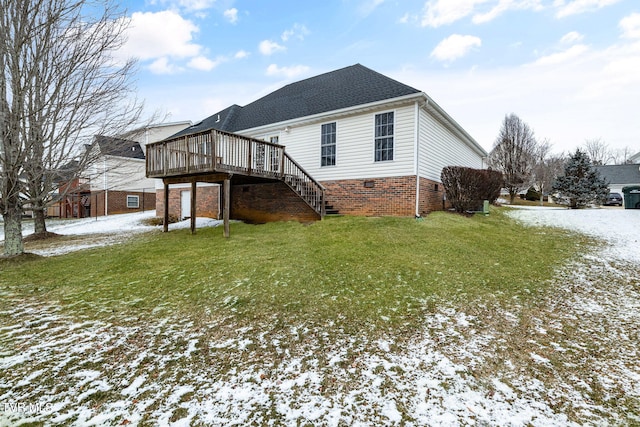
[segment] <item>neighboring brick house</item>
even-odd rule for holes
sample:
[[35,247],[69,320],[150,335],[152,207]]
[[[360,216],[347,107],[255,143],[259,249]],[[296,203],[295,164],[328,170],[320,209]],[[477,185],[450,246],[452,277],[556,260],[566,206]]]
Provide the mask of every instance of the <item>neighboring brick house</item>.
[[[243,107],[233,105],[181,131],[166,140],[174,140],[213,129],[280,144],[286,147],[286,152],[325,188],[325,201],[342,214],[374,216],[415,216],[442,209],[444,197],[440,174],[443,167],[452,165],[479,168],[485,167],[486,151],[454,120],[425,93],[358,64],[287,85]],[[214,216],[219,210],[218,186],[212,186],[206,194],[198,190],[197,215]],[[178,215],[178,206],[188,204],[185,194],[169,191],[170,214]],[[160,189],[157,200],[158,212],[162,210],[164,195]],[[251,184],[257,197],[259,184]],[[278,187],[270,187],[273,193]],[[232,205],[232,211],[240,207]],[[242,190],[248,194],[251,189]]]

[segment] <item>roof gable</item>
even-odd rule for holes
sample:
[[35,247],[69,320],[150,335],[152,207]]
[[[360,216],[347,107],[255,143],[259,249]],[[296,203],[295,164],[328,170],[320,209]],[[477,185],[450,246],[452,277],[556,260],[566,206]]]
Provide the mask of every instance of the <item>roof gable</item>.
[[174,137],[212,129],[216,129],[229,132],[236,132],[261,126],[318,114],[419,93],[422,92],[361,65],[357,64],[351,66],[293,83],[285,86],[243,107],[233,105],[174,135]]
[[145,159],[145,156],[139,143],[135,141],[124,139],[100,135],[96,135],[93,143],[98,147],[100,154],[121,157],[137,159]]

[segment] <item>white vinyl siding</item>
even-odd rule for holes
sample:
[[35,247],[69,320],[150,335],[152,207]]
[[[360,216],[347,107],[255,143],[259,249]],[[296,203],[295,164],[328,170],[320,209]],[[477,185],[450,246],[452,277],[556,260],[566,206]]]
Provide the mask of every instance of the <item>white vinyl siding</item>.
[[90,183],[91,191],[109,190],[130,191],[153,191],[156,187],[156,180],[150,178],[146,178],[145,159],[135,159],[110,156],[106,156],[97,160],[89,169],[87,175],[90,179]]
[[420,142],[419,155],[419,172],[420,176],[434,181],[439,182],[442,169],[447,166],[461,166],[475,168],[479,169],[483,167],[482,157],[466,144],[450,130],[428,113],[421,109],[419,122],[420,126],[419,133]]
[[[280,135],[279,143],[286,147],[286,152],[297,162],[317,181],[331,180],[379,178],[416,175],[416,160],[414,154],[416,146],[416,133],[419,139],[419,149],[418,169],[420,176],[438,182],[443,167],[452,165],[483,168],[482,156],[452,131],[422,108],[419,109],[419,128],[416,132],[416,119],[415,102],[391,109],[383,106],[377,109],[367,112],[299,126],[294,123],[287,123],[287,131],[284,126],[274,125],[271,130],[255,134],[247,133],[245,135],[260,139],[274,134],[274,129],[279,129]],[[375,114],[394,112],[393,161],[375,162]],[[334,167],[321,167],[321,151],[319,147],[322,132],[321,126],[330,122],[336,122],[337,135],[336,142],[336,149],[339,154]]]
[[[385,108],[347,117],[340,117],[335,120],[337,130],[336,149],[339,154],[335,166],[322,168],[318,145],[321,138],[321,126],[324,122],[301,126],[291,125],[289,131],[280,133],[280,143],[286,147],[286,152],[318,181],[327,180],[376,178],[413,175],[415,167],[414,151],[415,129],[414,124],[415,118],[414,103],[391,110]],[[394,154],[393,161],[375,162],[374,151],[375,125],[375,114],[390,112],[394,113],[395,124],[394,129]],[[260,138],[261,135],[247,135]]]

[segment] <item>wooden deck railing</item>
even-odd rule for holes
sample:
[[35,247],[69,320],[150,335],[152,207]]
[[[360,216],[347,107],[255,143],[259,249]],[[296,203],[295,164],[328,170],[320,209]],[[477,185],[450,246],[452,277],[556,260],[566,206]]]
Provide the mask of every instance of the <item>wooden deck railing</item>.
[[316,181],[293,159],[285,151],[285,146],[216,130],[211,130],[169,140],[165,140],[147,145],[146,158],[147,178],[161,178],[185,176],[209,173],[230,173],[258,177],[283,181],[311,207],[322,216],[324,215],[324,188]]

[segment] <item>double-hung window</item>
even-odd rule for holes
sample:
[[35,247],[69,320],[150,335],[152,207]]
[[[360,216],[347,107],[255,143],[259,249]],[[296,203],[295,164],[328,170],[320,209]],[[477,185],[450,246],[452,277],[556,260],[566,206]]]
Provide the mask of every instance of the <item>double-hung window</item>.
[[394,154],[394,112],[387,112],[389,113],[375,114],[375,160],[376,162],[393,160]]
[[321,127],[321,166],[336,166],[336,122],[332,123],[324,124]]

